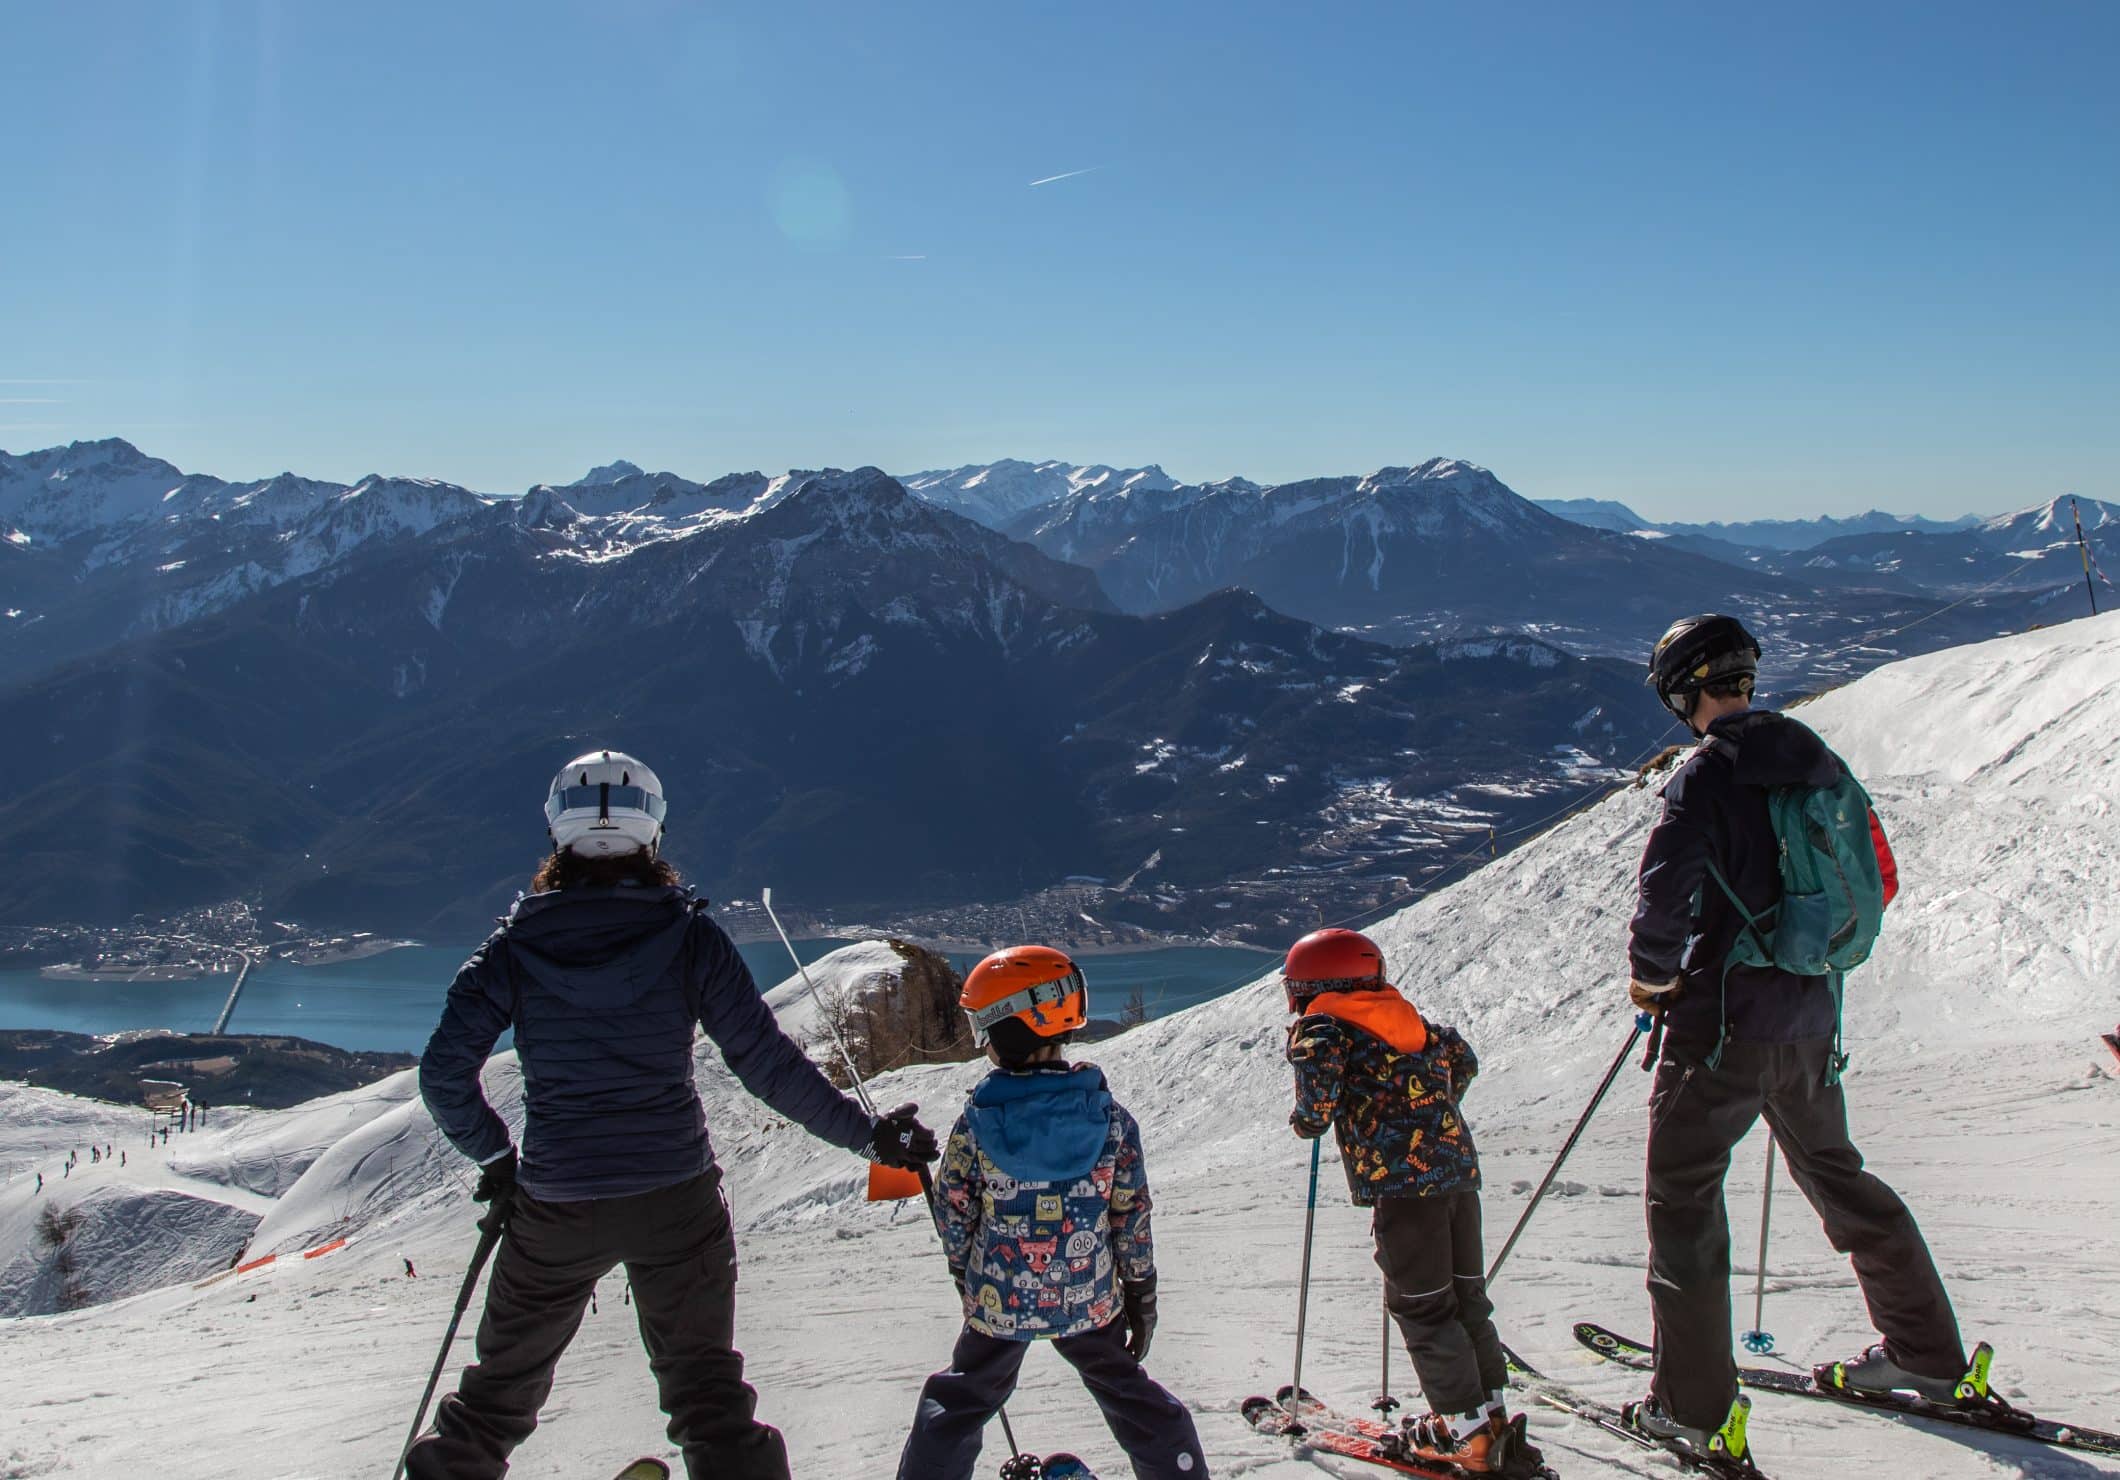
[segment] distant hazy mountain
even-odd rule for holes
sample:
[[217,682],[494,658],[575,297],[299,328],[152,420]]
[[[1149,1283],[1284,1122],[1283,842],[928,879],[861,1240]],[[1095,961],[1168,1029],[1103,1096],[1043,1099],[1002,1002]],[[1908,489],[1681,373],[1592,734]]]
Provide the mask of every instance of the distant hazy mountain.
[[1033,463],[1006,459],[994,463],[915,473],[901,479],[912,493],[999,530],[1005,528],[1020,515],[1043,505],[1086,492],[1116,493],[1161,491],[1177,485],[1160,467],[1118,469],[1103,465],[1072,465],[1056,461]]
[[1976,515],[1943,522],[1916,515],[1896,515],[1874,510],[1856,516],[1719,522],[1649,521],[1618,501],[1579,498],[1535,500],[1547,512],[1586,526],[1631,534],[1690,537],[1697,549],[1709,541],[1728,551],[1807,549],[1834,538],[1851,535],[1907,532],[1940,533],[1963,529],[1980,522]]
[[1538,507],[1557,516],[1585,526],[1626,534],[1657,528],[1618,501],[1586,498],[1532,500]]

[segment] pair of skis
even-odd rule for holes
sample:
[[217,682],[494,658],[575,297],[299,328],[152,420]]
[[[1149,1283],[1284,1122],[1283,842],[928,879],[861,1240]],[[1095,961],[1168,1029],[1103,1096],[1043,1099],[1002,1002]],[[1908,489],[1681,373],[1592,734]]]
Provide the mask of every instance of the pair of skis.
[[[1331,1406],[1308,1391],[1284,1385],[1273,1397],[1257,1396],[1246,1399],[1240,1407],[1241,1415],[1255,1432],[1290,1438],[1312,1451],[1356,1459],[1423,1480],[1462,1480],[1470,1473],[1455,1464],[1418,1458],[1407,1452],[1399,1428],[1379,1418],[1349,1413]],[[1535,1473],[1544,1480],[1559,1480],[1552,1469],[1543,1467]]]
[[1690,1470],[1722,1480],[1767,1480],[1748,1456],[1741,1458],[1698,1450],[1681,1441],[1662,1439],[1634,1425],[1621,1408],[1589,1397],[1545,1375],[1505,1345],[1503,1350],[1509,1366],[1512,1385],[1541,1402],[1579,1418],[1606,1433],[1642,1449],[1670,1455]]
[[[1818,1399],[1889,1415],[1954,1424],[2070,1449],[2120,1458],[2120,1434],[2037,1417],[1992,1395],[1945,1406],[1907,1394],[1865,1392],[1845,1389],[1819,1379],[1829,1366],[1807,1374],[1765,1368],[1739,1367],[1740,1384],[1758,1390]],[[1602,1358],[1640,1371],[1653,1371],[1653,1351],[1644,1344],[1590,1323],[1579,1323],[1573,1328],[1576,1341]],[[1984,1367],[1988,1349],[1981,1347],[1975,1365]]]

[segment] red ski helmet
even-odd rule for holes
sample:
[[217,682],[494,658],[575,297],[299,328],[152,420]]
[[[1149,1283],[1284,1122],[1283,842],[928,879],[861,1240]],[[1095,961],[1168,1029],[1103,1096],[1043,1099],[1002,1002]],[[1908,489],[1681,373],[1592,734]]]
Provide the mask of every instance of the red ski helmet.
[[1339,928],[1330,928],[1311,933],[1292,945],[1284,962],[1283,982],[1291,1006],[1322,992],[1341,990],[1372,990],[1387,985],[1384,955],[1376,944],[1360,932]]

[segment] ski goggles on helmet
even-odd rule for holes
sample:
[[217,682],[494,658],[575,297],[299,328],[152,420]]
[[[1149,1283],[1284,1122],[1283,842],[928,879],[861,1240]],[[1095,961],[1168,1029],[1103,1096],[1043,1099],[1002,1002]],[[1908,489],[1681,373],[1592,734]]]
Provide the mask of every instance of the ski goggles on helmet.
[[1081,969],[1077,967],[1067,975],[1020,989],[986,1005],[967,1010],[975,1044],[984,1048],[994,1024],[1027,1011],[1035,1012],[1049,1005],[1055,1005],[1078,993],[1083,996],[1083,1012],[1087,1015],[1087,985]]
[[545,809],[548,824],[555,823],[563,813],[595,810],[601,818],[608,818],[613,808],[644,813],[659,824],[664,821],[667,808],[663,797],[640,786],[598,784],[561,788],[549,794]]

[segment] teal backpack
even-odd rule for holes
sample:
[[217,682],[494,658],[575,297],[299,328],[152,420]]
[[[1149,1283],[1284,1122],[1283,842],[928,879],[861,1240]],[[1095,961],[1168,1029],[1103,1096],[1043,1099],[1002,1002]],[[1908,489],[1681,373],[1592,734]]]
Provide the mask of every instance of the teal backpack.
[[[1867,960],[1880,931],[1885,904],[1884,882],[1871,830],[1871,800],[1838,755],[1840,779],[1825,787],[1783,786],[1766,788],[1769,818],[1778,843],[1781,900],[1755,916],[1711,862],[1708,873],[1745,923],[1725,960],[1724,979],[1734,965],[1773,967],[1796,975],[1828,977],[1835,1007],[1834,1043],[1825,1083],[1837,1083],[1848,1058],[1841,1050],[1840,1023],[1844,974]],[[1719,1039],[1710,1067],[1720,1060],[1722,1044]]]

